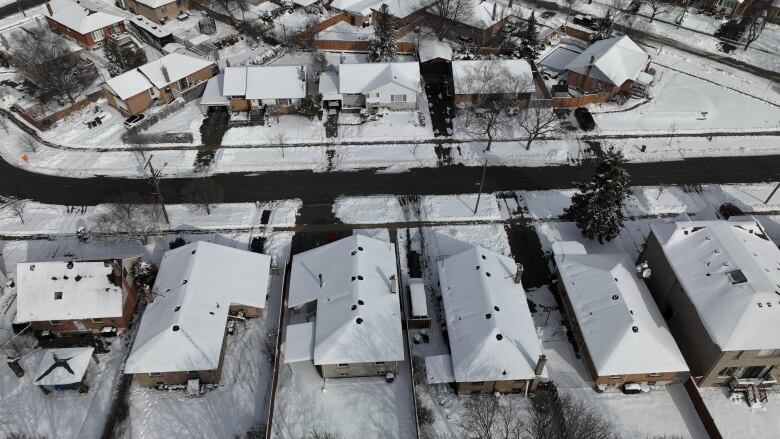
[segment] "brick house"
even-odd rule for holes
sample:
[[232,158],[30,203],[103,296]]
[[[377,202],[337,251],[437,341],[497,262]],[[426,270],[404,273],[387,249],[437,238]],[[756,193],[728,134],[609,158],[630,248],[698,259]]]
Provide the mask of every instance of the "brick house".
[[479,247],[474,247],[438,262],[439,282],[446,320],[445,335],[449,338],[450,355],[427,357],[428,384],[454,383],[457,394],[494,393],[515,393],[534,390],[539,382],[547,380],[545,368],[546,363],[521,281],[522,269],[510,258]]
[[163,23],[169,20],[175,20],[180,13],[189,10],[189,0],[124,0],[125,7],[131,12],[135,14],[141,15],[149,19],[158,23]]
[[132,267],[141,259],[138,257],[100,261],[70,261],[22,263],[17,265],[17,311],[15,323],[29,323],[33,332],[56,335],[64,335],[80,333],[122,332],[128,328],[139,295],[133,285]]
[[662,385],[687,376],[688,367],[649,291],[633,263],[626,254],[587,254],[583,246],[576,242],[553,243],[553,255],[552,260],[558,280],[557,286],[571,330],[593,381],[602,389],[613,388],[629,383]]
[[219,383],[228,335],[226,327],[229,319],[244,319],[260,316],[264,309],[270,283],[270,256],[201,241],[197,241],[164,253],[152,292],[154,300],[146,306],[131,352],[127,359],[124,372],[133,375],[143,386],[152,387],[160,385],[186,384],[189,379],[198,379],[203,383]]
[[178,53],[172,53],[110,79],[103,84],[103,92],[109,104],[116,108],[125,116],[137,114],[149,108],[155,101],[168,102],[174,99],[187,89],[211,78],[218,72],[218,68],[214,62]]
[[47,11],[45,17],[50,28],[54,31],[75,41],[81,45],[91,49],[101,46],[110,35],[118,35],[125,32],[124,17],[117,16],[87,8],[79,3],[68,0],[52,0],[46,3]]
[[287,305],[291,308],[291,321],[301,322],[287,326],[284,357],[286,363],[312,361],[323,378],[384,376],[388,373],[397,373],[400,364],[405,358],[399,294],[395,244],[361,235],[354,235],[293,256]]
[[382,4],[387,4],[389,14],[400,27],[411,23],[421,17],[426,7],[424,5],[425,1],[395,0],[333,0],[328,6],[332,9],[344,12],[348,17],[348,22],[354,26],[361,26],[366,27],[372,24],[373,14],[381,9]]
[[621,36],[598,41],[592,44],[569,63],[567,67],[567,82],[570,87],[580,90],[584,93],[597,93],[608,92],[613,95],[629,91],[632,87],[635,81],[647,82],[645,71],[650,67],[650,56],[627,36]]
[[655,300],[687,362],[699,386],[729,385],[748,381],[759,387],[774,384],[776,371],[780,364],[780,289],[780,251],[767,235],[759,223],[753,217],[733,217],[728,221],[682,221],[651,224],[651,232],[639,260],[647,262],[653,273],[646,281]]

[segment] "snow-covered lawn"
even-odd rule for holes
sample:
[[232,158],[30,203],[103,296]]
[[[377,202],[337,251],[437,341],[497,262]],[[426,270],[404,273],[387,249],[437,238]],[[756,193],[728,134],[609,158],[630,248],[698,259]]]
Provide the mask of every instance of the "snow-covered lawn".
[[411,201],[415,206],[408,210],[404,210],[397,196],[381,195],[362,197],[340,197],[335,200],[333,209],[335,216],[345,223],[358,224],[382,224],[409,221],[424,221],[437,222],[460,221],[501,220],[496,197],[492,194],[484,194],[481,198],[478,211],[474,212],[477,196],[472,193],[462,195],[428,195],[419,197],[419,203]]
[[700,392],[708,410],[712,416],[719,431],[725,439],[738,439],[750,437],[759,438],[766,438],[775,437],[780,429],[780,391],[776,389],[768,391],[768,403],[762,408],[750,408],[744,401],[732,402],[728,397],[729,390],[725,388],[699,388]]

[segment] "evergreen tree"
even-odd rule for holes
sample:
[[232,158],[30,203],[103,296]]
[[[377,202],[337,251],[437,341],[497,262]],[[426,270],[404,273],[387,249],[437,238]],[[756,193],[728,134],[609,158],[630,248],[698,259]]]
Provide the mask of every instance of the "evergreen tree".
[[613,12],[611,8],[607,11],[605,16],[597,21],[594,29],[593,40],[596,41],[611,38],[613,33],[614,27],[614,23]]
[[125,46],[121,46],[113,38],[108,38],[104,45],[105,56],[112,65],[109,68],[109,72],[112,76],[116,76],[127,71],[140,66],[146,63],[147,59],[145,54],[142,50],[135,47]]
[[625,159],[620,151],[610,148],[597,163],[594,176],[591,182],[578,184],[578,192],[572,198],[572,204],[564,212],[563,217],[574,221],[584,236],[590,239],[597,239],[601,243],[611,240],[618,236],[624,222],[623,204],[626,197],[631,193],[629,188],[630,176],[624,168]]
[[537,59],[540,53],[544,48],[544,42],[540,40],[537,28],[537,23],[534,12],[532,12],[527,22],[527,26],[522,34],[520,46],[518,54],[521,58],[534,60]]
[[382,4],[381,9],[374,14],[374,36],[369,43],[369,51],[368,58],[369,62],[388,62],[397,60],[395,34],[391,17],[389,13],[389,8],[387,4]]

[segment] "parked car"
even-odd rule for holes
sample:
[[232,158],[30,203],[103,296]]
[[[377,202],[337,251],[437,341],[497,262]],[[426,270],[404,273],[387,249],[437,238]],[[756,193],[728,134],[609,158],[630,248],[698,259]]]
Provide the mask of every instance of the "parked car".
[[134,127],[141,123],[145,118],[145,114],[136,114],[126,119],[124,123],[125,127],[129,129]]
[[638,394],[642,392],[642,389],[639,383],[626,383],[621,386],[621,389],[623,393],[629,395],[634,394]]
[[594,25],[594,21],[592,17],[588,15],[581,15],[577,14],[573,19],[572,22],[575,24],[588,28],[590,28]]
[[552,11],[545,11],[540,14],[541,18],[548,19],[556,15],[556,13]]
[[723,218],[727,220],[733,216],[741,216],[745,214],[740,208],[735,205],[731,203],[723,203],[719,208],[719,213]]
[[185,11],[181,11],[177,16],[177,20],[180,21],[186,21],[190,16],[190,14]]
[[595,122],[592,116],[587,108],[583,107],[580,107],[575,110],[574,114],[581,129],[585,131],[592,131],[595,127]]

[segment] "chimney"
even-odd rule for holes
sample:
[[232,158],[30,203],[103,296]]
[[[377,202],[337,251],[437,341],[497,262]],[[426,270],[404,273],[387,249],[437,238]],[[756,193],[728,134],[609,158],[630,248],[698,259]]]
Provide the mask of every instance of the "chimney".
[[524,271],[524,267],[522,263],[517,263],[517,270],[514,279],[515,284],[520,284],[522,279],[522,276]]
[[171,82],[169,74],[167,69],[163,64],[161,67],[162,73],[164,77],[166,83],[170,83]]
[[542,375],[547,359],[546,355],[542,354],[539,357],[534,371],[535,375],[539,376]]
[[303,66],[299,66],[297,70],[298,70],[298,74],[299,80],[303,81],[304,83],[306,80],[305,71],[305,67]]
[[49,16],[53,16],[53,10],[51,5],[48,1],[46,4],[46,5]]
[[391,286],[390,284],[391,290],[391,294],[397,294],[397,288],[396,275],[394,274],[390,276],[390,278]]
[[496,20],[497,10],[497,3],[493,3],[492,20],[494,21]]
[[323,277],[321,273],[318,275],[319,283],[320,288],[322,288],[323,284]]
[[509,0],[509,2],[508,7],[511,8],[513,7],[513,0]]

